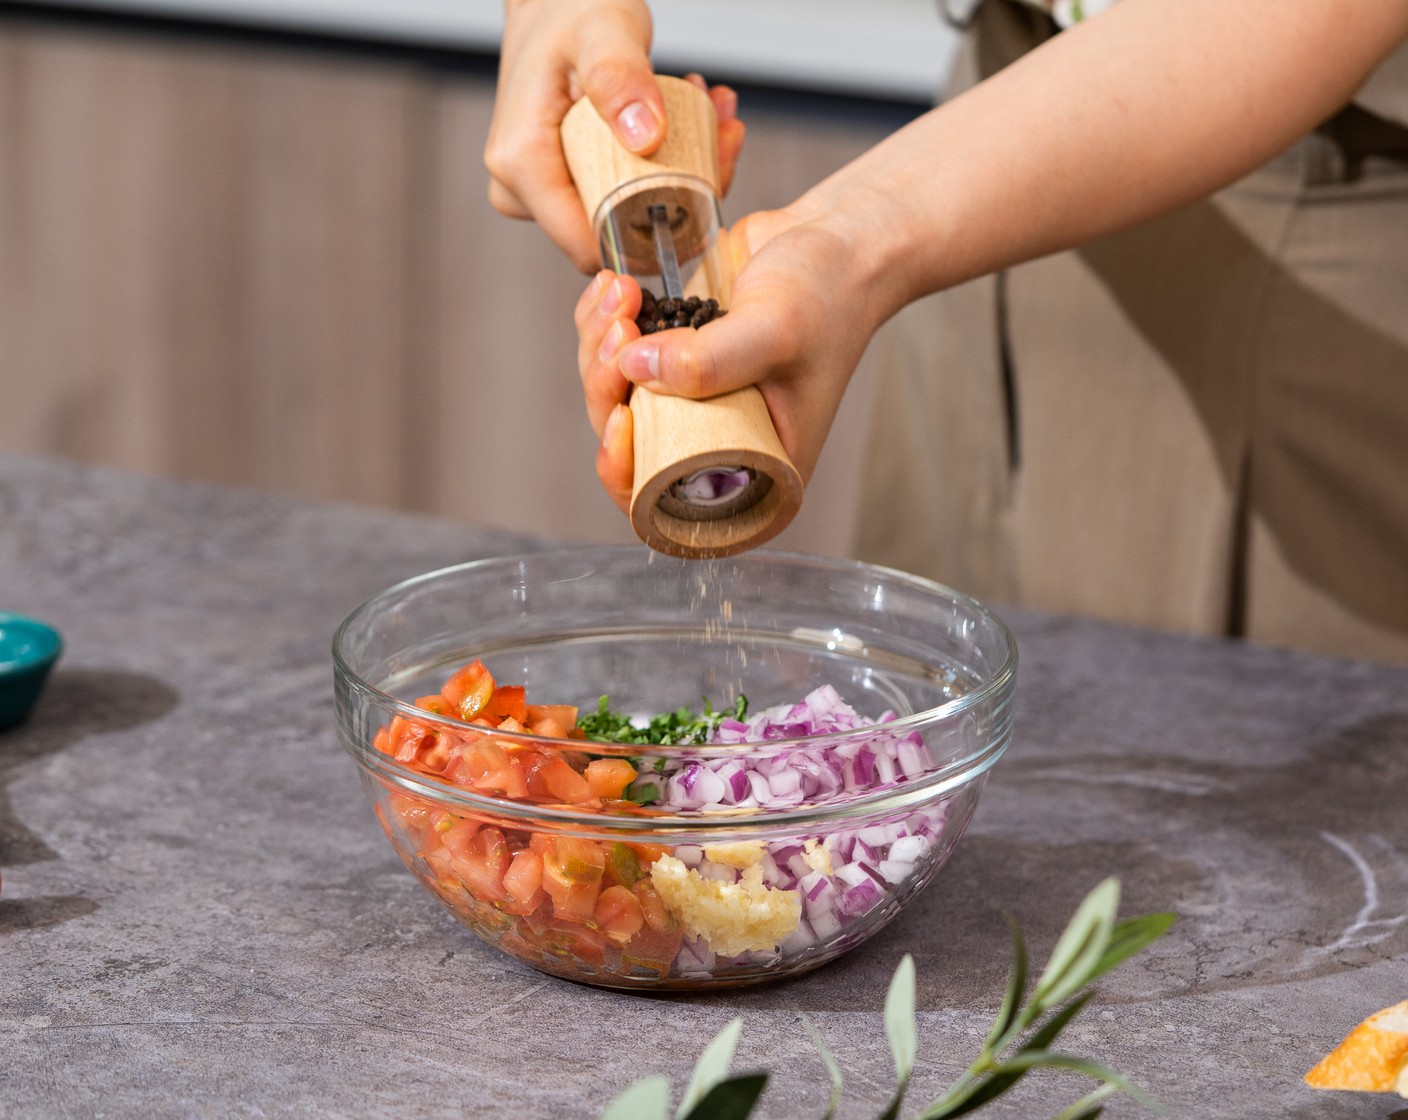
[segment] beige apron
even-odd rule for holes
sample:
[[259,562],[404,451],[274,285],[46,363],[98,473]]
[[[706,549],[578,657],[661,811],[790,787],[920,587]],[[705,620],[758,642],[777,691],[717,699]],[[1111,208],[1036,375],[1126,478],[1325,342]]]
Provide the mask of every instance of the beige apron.
[[[1183,631],[1244,636],[1255,641],[1408,664],[1408,159],[1351,157],[1318,132],[1269,165],[1209,199],[1133,230],[914,303],[876,337],[881,358],[856,555],[927,575],[982,598]],[[990,74],[1054,32],[1046,16],[1004,2],[983,4],[955,79],[962,84]],[[1408,124],[1408,47],[1401,47],[1362,90],[1357,103]]]

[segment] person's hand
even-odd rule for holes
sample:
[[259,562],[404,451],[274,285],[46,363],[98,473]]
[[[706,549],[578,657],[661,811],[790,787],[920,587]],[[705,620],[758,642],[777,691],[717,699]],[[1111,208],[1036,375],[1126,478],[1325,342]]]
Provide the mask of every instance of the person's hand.
[[727,314],[697,329],[679,328],[642,337],[633,320],[640,308],[640,290],[634,278],[600,271],[578,302],[575,318],[579,334],[578,359],[590,422],[601,440],[596,466],[602,485],[620,508],[628,510],[633,480],[632,415],[625,402],[631,388],[703,399],[755,384],[762,393],[781,442],[805,480],[810,478],[849,379],[874,331],[899,306],[883,284],[868,282],[864,268],[838,269],[835,262],[860,260],[863,251],[843,228],[820,213],[805,214],[801,203],[788,209],[751,214],[727,234],[732,252],[742,261]]
[[[665,109],[648,60],[653,24],[644,0],[521,0],[507,5],[496,100],[484,158],[490,175],[489,200],[496,210],[510,217],[535,220],[581,271],[590,272],[600,264],[598,246],[568,170],[560,143],[559,126],[568,109],[582,96],[587,96],[627,149],[645,156],[657,150],[666,133]],[[743,137],[743,126],[736,118],[737,96],[726,86],[709,87],[695,74],[688,78],[711,94],[719,119],[719,149],[722,186],[726,191]]]

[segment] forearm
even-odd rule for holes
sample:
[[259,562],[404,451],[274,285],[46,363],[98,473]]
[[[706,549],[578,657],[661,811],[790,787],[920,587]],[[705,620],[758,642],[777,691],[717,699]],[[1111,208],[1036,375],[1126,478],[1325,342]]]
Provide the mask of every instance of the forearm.
[[1260,165],[1344,104],[1370,71],[1408,32],[1408,0],[1121,0],[1110,11],[1056,38],[987,81],[910,125],[814,189],[795,205],[803,215],[832,214],[852,242],[876,323],[914,298],[989,272],[1111,233],[1204,196]]

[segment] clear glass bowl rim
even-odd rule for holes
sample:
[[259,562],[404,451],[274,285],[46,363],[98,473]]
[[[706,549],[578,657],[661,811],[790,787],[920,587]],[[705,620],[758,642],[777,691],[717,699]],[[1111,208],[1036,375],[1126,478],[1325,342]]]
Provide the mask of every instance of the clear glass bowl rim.
[[[722,828],[752,835],[754,822],[770,832],[777,826],[832,822],[854,816],[868,818],[921,805],[984,774],[1007,749],[1004,737],[924,775],[920,779],[837,804],[759,811],[747,817],[719,813],[611,817],[497,798],[422,778],[363,743],[349,744],[345,735],[339,735],[345,749],[364,767],[417,796],[476,812],[528,821],[546,821],[599,833],[692,831],[710,833]],[[943,704],[873,726],[899,735],[937,720],[948,719],[1006,693],[1009,704],[1017,665],[1017,642],[1005,623],[978,600],[924,577],[866,562],[776,550],[761,550],[745,556],[880,577],[959,604],[991,625],[1006,647],[1001,665],[975,688]],[[456,574],[550,556],[585,560],[636,553],[637,545],[596,545],[553,548],[520,554],[485,557],[415,575],[383,589],[352,610],[338,626],[331,641],[335,676],[378,706],[408,718],[457,730],[484,730],[468,722],[427,712],[386,693],[353,671],[342,651],[347,633],[357,623],[389,601],[417,588]],[[868,728],[800,738],[708,746],[709,757],[823,747],[870,733]],[[660,747],[601,743],[599,754],[659,753]],[[564,749],[562,740],[515,732],[506,737],[555,750]],[[573,740],[571,750],[581,750],[591,741]]]

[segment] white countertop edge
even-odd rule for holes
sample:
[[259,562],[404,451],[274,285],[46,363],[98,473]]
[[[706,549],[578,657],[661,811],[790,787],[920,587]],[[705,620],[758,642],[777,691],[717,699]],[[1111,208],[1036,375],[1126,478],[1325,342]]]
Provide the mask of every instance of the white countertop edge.
[[[654,0],[656,64],[661,70],[715,72],[737,80],[830,93],[925,102],[934,100],[956,51],[957,37],[939,18],[937,0]],[[498,48],[503,26],[500,0],[48,0],[53,8],[78,7],[130,14],[213,21],[276,30],[352,36],[408,44],[492,52]]]

